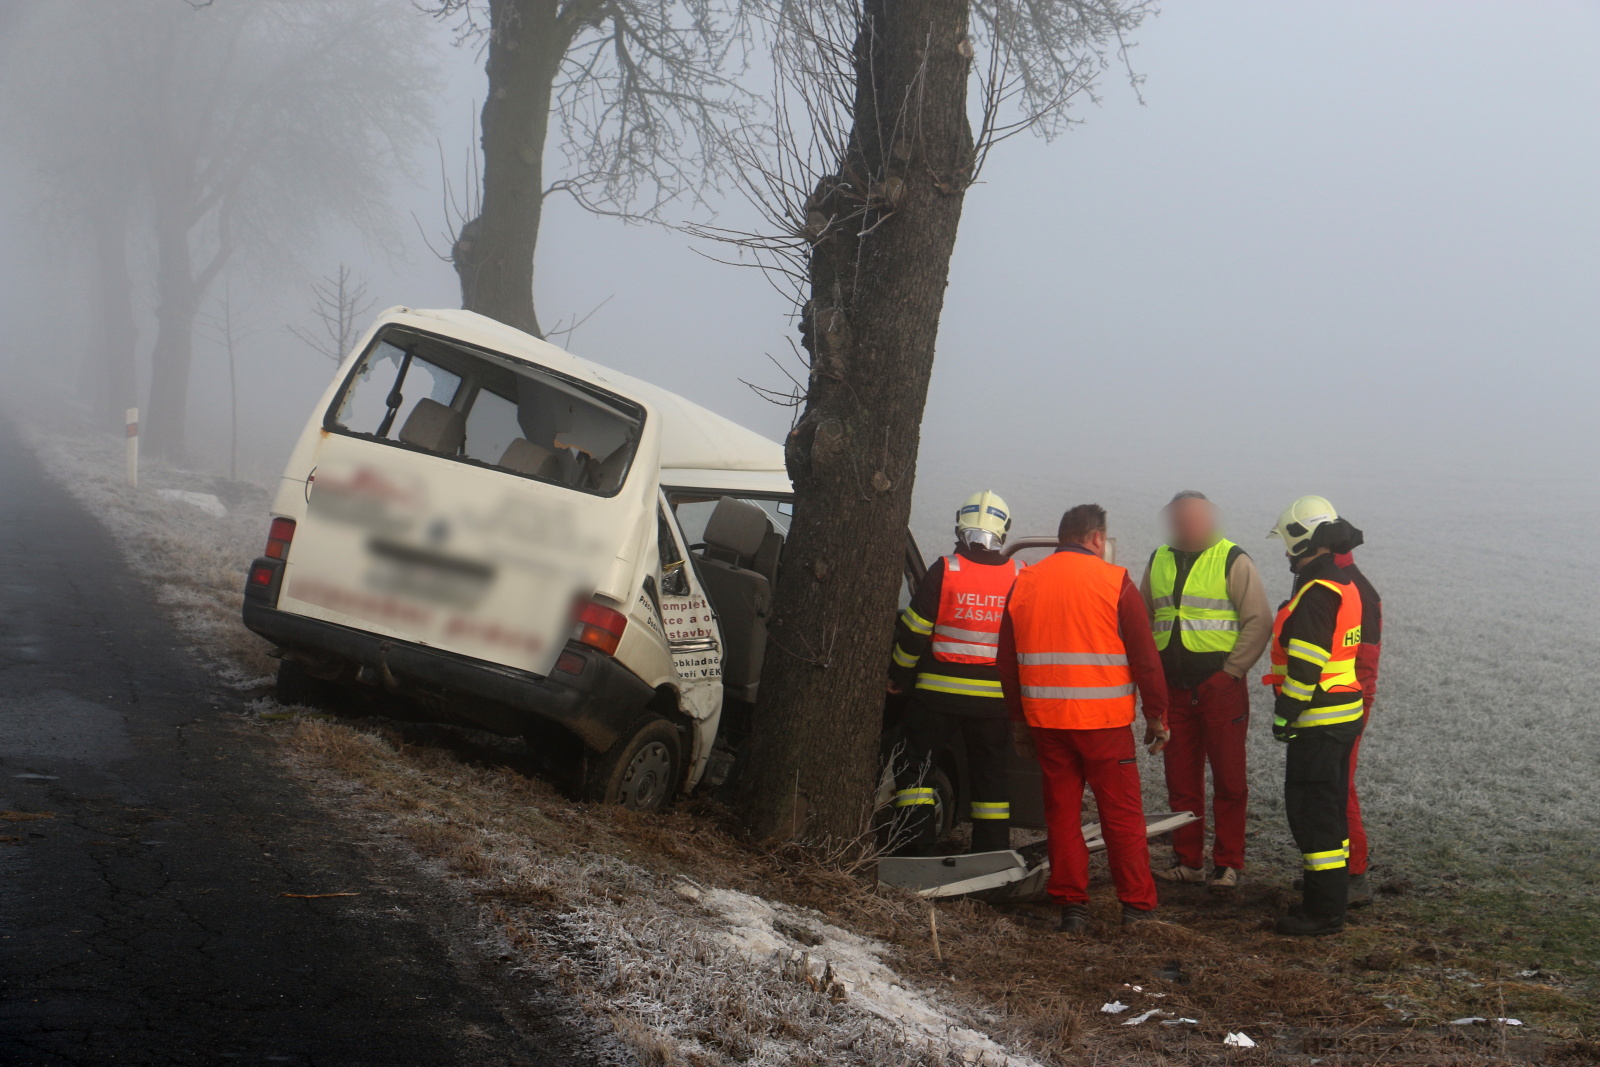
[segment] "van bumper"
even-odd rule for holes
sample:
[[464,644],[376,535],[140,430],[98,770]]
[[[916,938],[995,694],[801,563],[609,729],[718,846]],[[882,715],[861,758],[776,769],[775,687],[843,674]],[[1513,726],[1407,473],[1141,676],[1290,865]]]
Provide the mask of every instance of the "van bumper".
[[570,642],[568,648],[583,660],[583,668],[573,675],[557,670],[547,677],[287,612],[246,596],[242,618],[248,629],[284,648],[338,659],[386,672],[398,681],[415,681],[459,695],[490,701],[512,712],[511,720],[526,723],[518,732],[528,732],[543,722],[567,729],[594,751],[605,752],[620,740],[624,731],[634,724],[655,692],[644,682],[610,657]]

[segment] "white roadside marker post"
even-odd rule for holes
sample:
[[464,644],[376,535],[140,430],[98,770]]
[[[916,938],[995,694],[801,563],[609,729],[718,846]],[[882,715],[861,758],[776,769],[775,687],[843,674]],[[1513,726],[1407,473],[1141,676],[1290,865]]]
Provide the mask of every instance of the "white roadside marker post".
[[128,486],[137,489],[138,463],[138,408],[126,408],[126,474]]

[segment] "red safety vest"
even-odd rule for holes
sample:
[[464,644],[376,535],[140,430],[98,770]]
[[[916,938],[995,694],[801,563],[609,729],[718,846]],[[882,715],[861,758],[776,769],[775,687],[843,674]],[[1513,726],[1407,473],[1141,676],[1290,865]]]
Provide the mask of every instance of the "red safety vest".
[[930,649],[935,660],[949,663],[993,664],[996,658],[999,633],[1009,592],[1022,566],[1014,560],[1001,565],[979,564],[952,554],[944,558],[940,601],[932,634]]
[[1058,729],[1104,729],[1128,726],[1136,716],[1135,688],[1120,630],[1119,605],[1127,571],[1083,552],[1060,551],[1029,567],[1016,580],[1008,603],[1014,634],[1023,709],[1028,722],[1035,727]]
[[[1317,579],[1307,583],[1279,609],[1274,621],[1270,652],[1271,672],[1262,679],[1263,684],[1271,685],[1275,692],[1289,695],[1304,705],[1292,725],[1303,727],[1332,725],[1361,719],[1363,712],[1362,688],[1357,679],[1356,662],[1361,645],[1362,605],[1359,591],[1354,584]],[[1317,584],[1337,592],[1342,599],[1337,613],[1331,649],[1324,649],[1299,640],[1283,641],[1282,629],[1306,592]],[[1287,671],[1290,657],[1299,658],[1318,666],[1321,673],[1317,684],[1308,686],[1289,677]]]

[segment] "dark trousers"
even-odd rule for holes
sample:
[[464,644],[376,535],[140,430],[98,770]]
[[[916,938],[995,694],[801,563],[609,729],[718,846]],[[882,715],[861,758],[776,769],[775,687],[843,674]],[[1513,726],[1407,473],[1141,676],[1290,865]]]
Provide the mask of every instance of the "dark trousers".
[[1347,813],[1351,753],[1363,725],[1359,722],[1302,729],[1286,746],[1285,806],[1289,827],[1304,860],[1304,910],[1308,914],[1320,917],[1343,917],[1347,907],[1350,848]]
[[1009,720],[1000,706],[991,714],[964,714],[936,709],[913,696],[903,727],[904,749],[896,765],[898,835],[909,851],[926,855],[935,851],[937,832],[936,809],[927,788],[936,753],[954,747],[958,737],[966,754],[972,823],[971,852],[986,852],[1010,848],[1009,785],[1008,764],[1012,745]]

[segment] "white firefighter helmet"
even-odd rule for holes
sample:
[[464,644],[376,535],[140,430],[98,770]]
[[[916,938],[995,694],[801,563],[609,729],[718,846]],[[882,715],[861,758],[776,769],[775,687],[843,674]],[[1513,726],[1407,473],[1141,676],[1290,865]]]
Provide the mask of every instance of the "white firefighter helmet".
[[1276,536],[1282,539],[1290,556],[1299,557],[1310,547],[1313,531],[1322,524],[1336,520],[1338,516],[1334,507],[1326,498],[1309,494],[1294,501],[1279,517],[1276,524],[1268,533],[1268,537]]
[[955,533],[961,543],[983,547],[993,550],[1003,545],[1011,526],[1011,518],[1009,508],[1001,497],[991,491],[985,490],[971,495],[957,511]]

